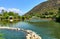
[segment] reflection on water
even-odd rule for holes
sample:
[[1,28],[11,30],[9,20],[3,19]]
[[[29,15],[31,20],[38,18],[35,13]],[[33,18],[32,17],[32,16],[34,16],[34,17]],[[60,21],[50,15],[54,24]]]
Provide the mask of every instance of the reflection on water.
[[11,22],[9,21],[0,21],[0,26],[7,26],[12,25],[18,23],[18,21]]
[[[52,22],[53,21],[49,22],[39,22],[33,23],[32,21],[31,25],[32,23],[35,27],[36,26],[40,27],[43,38],[43,39],[60,39],[60,23]],[[45,37],[46,38],[44,38],[44,37]]]
[[[43,39],[60,39],[60,23],[57,23],[52,21],[44,21],[44,22],[17,22],[17,23],[8,23],[8,24],[7,23],[5,25],[2,23],[2,25],[4,25],[4,26],[10,26],[10,27],[19,27],[19,28],[28,29],[36,32],[37,34],[39,34]],[[11,35],[11,33],[8,32],[8,37],[9,35],[14,36],[14,35]],[[19,35],[17,35],[17,38],[19,38]],[[15,38],[15,37],[12,37]],[[1,25],[1,24],[0,24]],[[5,32],[5,31],[4,32]],[[14,32],[13,33],[14,33]],[[15,33],[16,34],[16,33]]]

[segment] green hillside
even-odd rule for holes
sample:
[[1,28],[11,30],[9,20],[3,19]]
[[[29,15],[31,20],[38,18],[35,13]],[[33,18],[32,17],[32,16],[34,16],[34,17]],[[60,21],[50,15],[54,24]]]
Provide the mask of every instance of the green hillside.
[[58,9],[60,6],[60,0],[49,0],[47,1],[46,1],[42,3],[41,3],[36,6],[31,10],[24,15],[27,16],[38,16],[36,15],[41,16],[39,15],[44,14],[47,13],[45,14],[57,13]]

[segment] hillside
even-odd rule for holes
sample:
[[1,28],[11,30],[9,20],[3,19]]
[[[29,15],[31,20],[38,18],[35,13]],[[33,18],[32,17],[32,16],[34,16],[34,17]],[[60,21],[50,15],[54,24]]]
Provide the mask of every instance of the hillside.
[[60,0],[50,0],[43,2],[34,7],[34,8],[25,14],[25,16],[32,16],[39,15],[43,14],[47,12],[57,13],[58,9],[60,6]]

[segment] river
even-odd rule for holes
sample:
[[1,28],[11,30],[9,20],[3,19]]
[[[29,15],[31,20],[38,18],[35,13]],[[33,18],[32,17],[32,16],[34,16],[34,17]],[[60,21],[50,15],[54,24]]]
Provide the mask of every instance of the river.
[[[0,23],[1,26],[6,26],[13,27],[26,29],[31,30],[35,32],[43,38],[41,39],[60,39],[60,23],[58,23],[51,21],[47,21],[35,22],[28,22],[20,21],[22,22],[12,23],[8,23],[6,24]],[[5,29],[1,30],[0,28],[0,39],[27,39],[25,37],[25,33],[21,31],[17,31],[9,30],[3,30]]]

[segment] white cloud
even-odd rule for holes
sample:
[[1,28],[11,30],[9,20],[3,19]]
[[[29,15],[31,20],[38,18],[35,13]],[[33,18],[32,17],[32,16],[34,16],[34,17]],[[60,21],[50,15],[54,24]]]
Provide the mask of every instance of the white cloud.
[[4,7],[0,7],[0,13],[3,9],[4,10],[8,12],[11,11],[16,13],[20,13],[18,14],[23,15],[22,11],[20,9],[14,8],[8,8],[8,9]]
[[21,10],[19,9],[13,8],[9,8],[8,11],[16,12],[17,13],[21,13]]
[[0,7],[0,10],[5,9],[3,10],[7,10],[3,7]]
[[3,10],[7,10],[3,7],[0,7],[0,12]]

